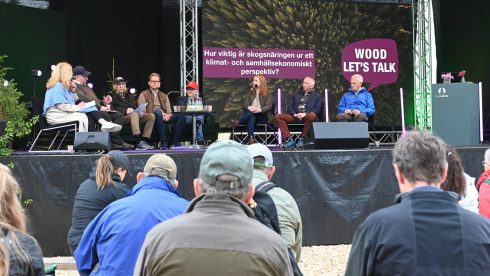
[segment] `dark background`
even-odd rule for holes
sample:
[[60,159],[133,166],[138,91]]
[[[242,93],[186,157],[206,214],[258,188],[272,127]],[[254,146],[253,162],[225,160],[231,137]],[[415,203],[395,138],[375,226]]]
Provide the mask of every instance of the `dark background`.
[[[50,73],[49,66],[63,60],[75,65],[83,65],[93,72],[89,81],[94,84],[94,89],[100,96],[110,88],[107,82],[112,76],[114,60],[115,77],[120,75],[130,80],[128,86],[133,87],[140,91],[147,87],[146,77],[153,71],[162,74],[162,91],[178,90],[180,86],[179,6],[176,0],[115,1],[77,0],[23,1],[37,6],[48,2],[48,10],[19,6],[16,1],[0,0],[0,54],[8,55],[7,65],[15,69],[8,74],[18,83],[18,86],[27,98],[34,94],[34,87],[38,97],[45,92],[44,86]],[[483,106],[486,115],[490,101],[485,84],[490,83],[490,71],[488,63],[490,52],[483,48],[488,46],[490,1],[476,0],[464,3],[452,0],[434,0],[434,8],[436,28],[438,67],[437,79],[440,83],[440,73],[449,71],[456,72],[467,70],[466,81],[483,82]],[[31,75],[31,69],[41,69],[44,75],[34,81]],[[406,114],[409,118],[413,111],[409,107],[413,100],[409,98],[406,108]],[[345,2],[380,2],[378,1],[335,1],[340,3]],[[398,101],[384,104],[398,106]],[[396,83],[392,89],[398,89]],[[208,92],[204,86],[204,94]],[[347,82],[342,86],[347,87]],[[390,1],[396,3],[401,1]]]

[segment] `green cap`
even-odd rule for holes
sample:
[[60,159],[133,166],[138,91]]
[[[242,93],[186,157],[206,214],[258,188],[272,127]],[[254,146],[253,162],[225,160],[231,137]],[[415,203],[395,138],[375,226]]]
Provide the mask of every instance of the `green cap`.
[[[227,140],[213,143],[208,148],[204,154],[200,166],[199,177],[206,183],[212,186],[219,186],[233,189],[247,186],[251,184],[253,172],[253,161],[246,147],[234,141]],[[229,174],[237,177],[240,180],[232,182],[222,181],[217,180],[217,177],[225,174]]]

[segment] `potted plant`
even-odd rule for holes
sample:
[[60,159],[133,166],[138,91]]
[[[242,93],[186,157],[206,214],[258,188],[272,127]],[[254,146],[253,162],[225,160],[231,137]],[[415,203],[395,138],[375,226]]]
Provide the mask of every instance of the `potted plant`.
[[7,80],[6,77],[7,72],[12,69],[4,66],[4,60],[8,57],[4,55],[0,57],[0,156],[8,156],[12,153],[11,143],[15,138],[22,137],[30,133],[34,125],[36,124],[38,117],[29,118],[30,114],[25,104],[21,99],[23,94],[17,89],[16,84],[13,80]]

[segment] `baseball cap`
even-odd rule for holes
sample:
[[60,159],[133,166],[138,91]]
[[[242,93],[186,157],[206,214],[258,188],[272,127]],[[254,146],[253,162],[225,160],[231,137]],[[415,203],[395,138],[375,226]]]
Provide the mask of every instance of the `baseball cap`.
[[112,150],[107,153],[108,156],[109,154],[112,158],[112,164],[116,167],[121,168],[125,168],[131,176],[129,169],[130,167],[130,163],[129,159],[122,151],[118,150]]
[[186,88],[198,89],[199,88],[198,84],[194,81],[189,81],[186,86]]
[[254,165],[257,166],[269,167],[273,166],[273,159],[272,154],[268,147],[260,143],[255,143],[247,146],[247,149],[252,159],[259,156],[263,157],[266,161],[264,163],[256,161],[254,161]]
[[86,77],[90,75],[91,73],[91,72],[87,70],[84,66],[76,66],[75,68],[74,66],[73,72],[73,76],[82,75]]
[[163,169],[168,172],[168,178],[172,179],[176,179],[177,168],[175,163],[173,159],[167,155],[162,153],[163,154],[155,154],[150,157],[147,162],[144,168],[144,173],[151,175],[153,170],[157,168],[159,168]]
[[487,149],[484,155],[484,159],[483,163],[486,164],[490,165],[490,149]]
[[115,84],[123,82],[126,83],[127,81],[122,77],[119,76],[115,78],[113,82]]
[[[213,143],[208,148],[204,154],[201,161],[200,166],[199,176],[203,181],[211,186],[219,186],[229,188],[237,188],[249,186],[252,180],[253,168],[253,161],[245,146],[234,141],[227,140]],[[218,180],[217,178],[225,174],[229,174],[237,177],[240,180],[231,182]]]

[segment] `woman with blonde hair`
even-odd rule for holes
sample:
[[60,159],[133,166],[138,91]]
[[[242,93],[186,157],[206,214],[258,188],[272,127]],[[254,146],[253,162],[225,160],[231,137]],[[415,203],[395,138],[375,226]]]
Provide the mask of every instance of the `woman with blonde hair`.
[[90,174],[88,179],[81,184],[76,195],[72,215],[72,224],[69,230],[67,240],[69,246],[72,254],[77,248],[85,229],[92,220],[108,205],[112,202],[121,198],[125,197],[129,189],[127,185],[122,182],[128,172],[130,165],[129,158],[122,152],[118,150],[113,150],[98,159],[95,166]]
[[85,107],[87,103],[83,102],[75,104],[75,97],[70,91],[72,84],[72,78],[73,76],[72,67],[69,63],[63,62],[59,62],[51,73],[51,76],[48,80],[46,86],[47,89],[44,101],[43,114],[49,124],[57,124],[75,121],[79,121],[79,132],[87,132],[89,125],[88,116],[101,125],[101,130],[108,132],[116,132],[120,130],[121,126],[105,120],[95,106]]
[[26,233],[26,218],[23,209],[19,200],[20,187],[7,166],[0,164],[0,242],[3,248],[4,254],[6,259],[4,263],[9,265],[5,269],[9,271],[8,275],[44,275],[44,267],[41,249],[35,239]]
[[238,124],[247,125],[247,137],[241,141],[245,144],[255,144],[254,133],[255,124],[266,123],[275,119],[272,113],[273,97],[269,92],[266,79],[264,75],[256,75],[253,79],[252,86],[249,93],[246,93],[244,100],[243,107],[244,112],[238,122],[232,119],[232,127],[235,128]]

